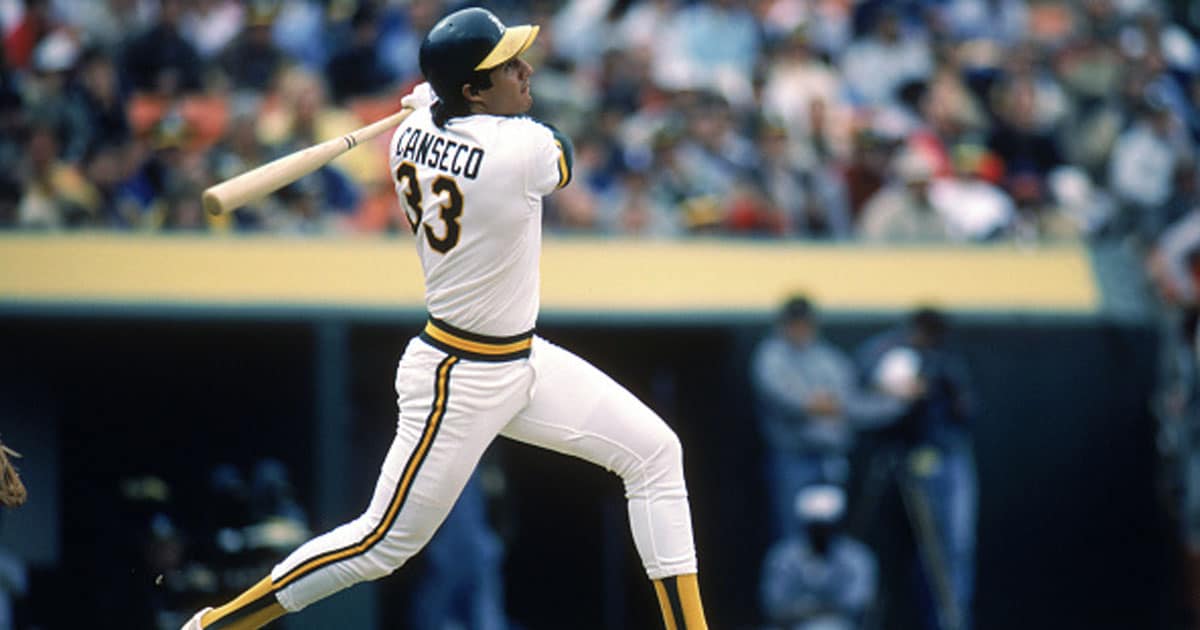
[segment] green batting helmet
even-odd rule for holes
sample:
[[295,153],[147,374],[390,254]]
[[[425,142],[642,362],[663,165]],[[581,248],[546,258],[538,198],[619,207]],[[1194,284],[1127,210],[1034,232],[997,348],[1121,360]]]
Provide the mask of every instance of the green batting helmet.
[[419,54],[419,64],[425,77],[442,100],[456,100],[463,84],[468,83],[475,73],[492,69],[511,59],[528,48],[536,38],[540,27],[533,25],[523,25],[507,27],[490,11],[480,8],[467,8],[449,14],[436,23],[423,40]]

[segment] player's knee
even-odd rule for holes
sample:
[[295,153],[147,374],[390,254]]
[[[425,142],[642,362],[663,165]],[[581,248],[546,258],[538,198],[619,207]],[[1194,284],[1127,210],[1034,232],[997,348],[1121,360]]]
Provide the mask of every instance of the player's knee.
[[682,469],[683,450],[682,444],[676,433],[666,427],[659,439],[659,450],[656,458],[659,466]]
[[388,564],[380,563],[366,563],[360,573],[360,575],[364,581],[371,581],[380,579],[386,577],[399,568],[398,566],[392,566]]
[[681,442],[676,434],[664,424],[660,429],[654,433],[646,455],[626,479],[631,491],[635,491],[641,488],[660,487],[681,484],[683,480],[682,467],[683,451]]
[[387,576],[404,566],[414,553],[410,542],[398,536],[392,531],[386,537],[371,548],[364,556],[363,561],[356,570],[364,580],[373,580],[382,578]]
[[406,562],[408,558],[404,555],[400,554],[381,545],[375,549],[373,553],[369,554],[369,558],[361,565],[359,572],[363,580],[369,581],[384,578],[401,568]]

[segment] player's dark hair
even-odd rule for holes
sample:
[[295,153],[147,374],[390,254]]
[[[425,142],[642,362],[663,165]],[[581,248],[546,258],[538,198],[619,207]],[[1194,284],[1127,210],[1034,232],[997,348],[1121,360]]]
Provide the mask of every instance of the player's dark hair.
[[454,89],[446,89],[447,94],[438,93],[439,102],[432,107],[433,122],[439,128],[443,128],[446,122],[451,118],[471,114],[469,104],[461,92],[462,85],[470,85],[473,93],[491,88],[493,84],[490,75],[491,70],[481,70],[470,73],[464,80],[456,83]]

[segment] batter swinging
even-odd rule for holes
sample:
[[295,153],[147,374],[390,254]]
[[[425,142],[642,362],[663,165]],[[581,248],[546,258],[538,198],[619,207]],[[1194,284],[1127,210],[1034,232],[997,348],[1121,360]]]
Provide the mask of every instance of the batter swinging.
[[486,447],[499,435],[581,458],[615,472],[624,482],[634,543],[655,589],[667,630],[707,629],[696,579],[697,566],[679,440],[657,415],[616,382],[579,357],[536,336],[533,330],[538,311],[542,197],[571,181],[571,141],[553,129],[522,116],[531,106],[530,65],[518,57],[536,39],[538,26],[507,26],[485,9],[471,8],[452,13],[434,26],[421,45],[420,65],[427,80],[402,102],[416,110],[393,134],[390,161],[397,193],[412,226],[425,277],[428,322],[421,334],[410,341],[399,363],[395,382],[400,410],[398,428],[367,511],[362,516],[304,544],[274,568],[267,578],[224,606],[198,612],[184,629],[254,629],[361,581],[380,578],[396,570],[424,546],[447,515]]

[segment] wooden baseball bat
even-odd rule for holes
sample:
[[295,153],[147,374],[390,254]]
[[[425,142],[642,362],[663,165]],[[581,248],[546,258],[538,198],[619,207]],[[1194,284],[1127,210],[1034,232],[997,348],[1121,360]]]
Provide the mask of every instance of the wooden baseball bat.
[[412,113],[413,109],[405,108],[398,112],[337,138],[331,139],[284,156],[207,188],[202,195],[203,206],[209,213],[216,215],[230,211],[262,198],[316,170],[356,146],[396,127]]

